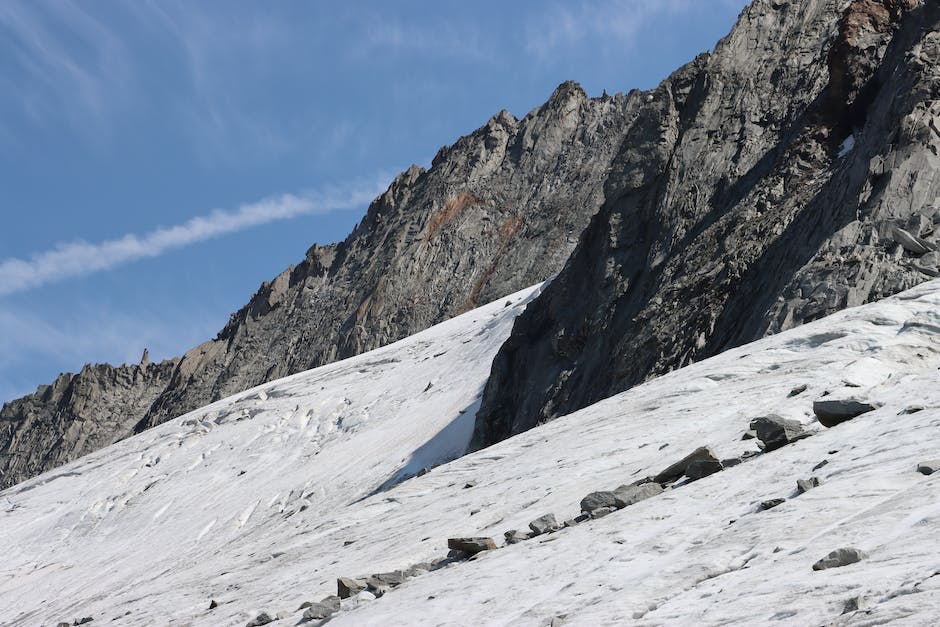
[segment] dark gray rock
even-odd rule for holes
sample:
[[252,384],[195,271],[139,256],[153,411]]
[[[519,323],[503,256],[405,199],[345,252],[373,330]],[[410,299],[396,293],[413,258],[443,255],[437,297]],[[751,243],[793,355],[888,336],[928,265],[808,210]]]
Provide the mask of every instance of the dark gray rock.
[[807,388],[807,384],[802,384],[795,387],[788,393],[788,398],[796,396],[805,392]]
[[566,520],[564,523],[564,527],[572,527],[587,521],[590,520],[590,515],[583,513],[573,518]]
[[720,465],[720,461],[708,447],[700,447],[685,457],[666,468],[654,477],[655,482],[661,484],[669,483],[677,480],[686,475],[690,465],[694,463],[704,463],[703,470],[713,466],[715,464]]
[[[591,404],[654,377],[770,334],[902,291],[930,278],[913,266],[911,255],[896,245],[890,231],[897,225],[924,239],[933,222],[918,231],[907,222],[934,213],[933,202],[940,194],[940,178],[936,176],[940,137],[933,129],[940,48],[934,34],[940,27],[940,5],[909,0],[892,0],[890,11],[868,14],[885,3],[837,0],[802,0],[777,11],[766,1],[752,2],[712,54],[701,56],[643,95],[606,184],[606,201],[583,234],[569,261],[539,298],[516,320],[512,333],[494,361],[476,421],[471,449],[478,449]],[[845,153],[841,145],[851,135],[855,148]],[[824,335],[808,342],[828,342]]]
[[275,618],[271,616],[268,612],[262,611],[253,619],[246,624],[246,627],[260,627],[268,624],[275,621]]
[[858,595],[845,601],[843,608],[842,614],[845,614],[866,609],[868,606],[868,601],[864,596]]
[[757,434],[757,438],[763,443],[765,452],[773,451],[807,436],[801,423],[795,420],[787,419],[777,415],[768,415],[756,418],[750,421],[750,426]]
[[813,403],[813,411],[819,422],[828,428],[833,427],[868,412],[875,410],[877,406],[866,401],[852,398],[842,399],[836,399],[824,398]]
[[727,469],[738,465],[743,462],[742,458],[730,458],[722,459],[720,463],[723,468]]
[[82,625],[93,622],[94,618],[89,616],[78,619],[76,619],[73,624],[73,625],[77,626]]
[[818,477],[812,477],[808,479],[803,479],[797,480],[797,490],[800,495],[822,484]]
[[340,598],[337,596],[331,596],[318,603],[313,603],[309,604],[302,615],[304,620],[325,619],[340,611],[341,607]]
[[822,570],[850,565],[867,558],[868,556],[865,552],[859,549],[850,547],[835,550],[831,552],[825,557],[816,562],[812,567],[814,571]]
[[533,534],[529,532],[516,530],[510,530],[504,533],[506,544],[510,545],[525,541],[533,537]]
[[337,578],[337,594],[341,599],[350,598],[366,588],[366,581],[362,580],[344,577]]
[[601,507],[590,511],[589,516],[590,514],[591,519],[596,519],[601,518],[617,510],[619,508],[611,506]]
[[580,505],[582,512],[592,513],[600,509],[618,509],[622,507],[620,498],[614,491],[598,491],[589,494],[581,500]]
[[400,586],[407,578],[407,572],[399,570],[385,573],[378,573],[372,575],[366,579],[366,586],[368,591],[379,597],[391,589]]
[[741,440],[749,440],[756,439],[757,435],[757,431],[749,429],[742,434]]
[[554,515],[550,513],[542,516],[530,522],[529,527],[534,536],[552,532],[558,530],[560,527]]
[[487,537],[464,537],[462,538],[452,538],[448,539],[448,548],[454,551],[459,551],[470,555],[474,555],[483,551],[492,550],[497,548],[494,539]]
[[412,565],[404,571],[407,578],[419,576],[427,573],[433,570],[435,565],[429,562],[423,562]]
[[761,511],[765,511],[781,505],[787,500],[783,498],[775,498],[767,500],[761,502],[758,509]]
[[661,493],[663,489],[659,483],[647,482],[639,485],[630,484],[621,486],[613,491],[600,491],[591,493],[584,497],[580,503],[581,511],[591,514],[600,509],[612,508],[613,510],[623,508]]
[[685,474],[691,480],[698,480],[723,470],[724,466],[721,462],[715,459],[702,459],[690,462],[687,467]]
[[210,603],[208,609],[211,610],[216,608],[217,606],[218,608],[218,603],[213,599],[214,600],[210,600]]
[[929,461],[920,462],[917,467],[917,471],[925,475],[930,475],[940,469],[940,460],[933,460]]

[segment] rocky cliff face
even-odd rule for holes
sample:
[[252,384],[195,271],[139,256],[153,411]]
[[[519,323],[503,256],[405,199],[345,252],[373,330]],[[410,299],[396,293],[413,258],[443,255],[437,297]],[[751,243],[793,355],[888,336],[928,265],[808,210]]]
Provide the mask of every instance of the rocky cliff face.
[[85,366],[79,374],[62,374],[50,385],[40,386],[36,393],[4,405],[0,413],[0,487],[6,487],[110,444],[132,433],[138,416],[143,415],[170,380],[178,360],[150,363],[146,353],[139,364],[119,367],[104,365]]
[[642,98],[605,186],[606,202],[581,237],[576,250],[552,285],[516,322],[513,333],[496,358],[477,421],[472,448],[482,447],[625,389],[644,380],[762,336],[903,290],[939,274],[934,231],[940,222],[940,5],[918,0],[756,0],[711,55],[700,57]]
[[[311,247],[302,263],[263,285],[246,306],[236,313],[217,337],[187,352],[181,359],[160,366],[159,375],[142,379],[138,366],[85,368],[80,375],[61,377],[54,386],[4,406],[0,446],[0,489],[125,436],[133,427],[139,431],[254,385],[372,349],[412,334],[466,310],[545,279],[558,272],[576,244],[578,236],[604,201],[604,183],[640,100],[639,93],[591,99],[575,83],[563,83],[545,104],[519,120],[503,110],[478,130],[439,152],[428,171],[415,166],[402,174],[369,208],[366,216],[346,240],[336,245]],[[68,391],[77,387],[83,390],[79,404]]]

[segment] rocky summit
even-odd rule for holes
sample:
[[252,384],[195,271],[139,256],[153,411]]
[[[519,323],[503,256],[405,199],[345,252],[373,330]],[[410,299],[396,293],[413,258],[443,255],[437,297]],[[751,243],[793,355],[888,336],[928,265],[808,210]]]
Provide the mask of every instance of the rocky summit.
[[940,274],[937,228],[940,223],[940,4],[915,0],[756,0],[745,10],[731,33],[710,54],[699,57],[640,98],[605,186],[605,201],[561,273],[516,323],[513,333],[496,357],[477,419],[472,448],[481,448],[588,405],[651,378],[733,347],[900,291]]
[[0,418],[0,488],[8,486],[127,436],[258,384],[371,350],[415,333],[462,312],[544,280],[560,270],[589,220],[604,202],[604,183],[641,98],[637,93],[590,99],[576,83],[564,82],[542,106],[520,120],[503,110],[474,132],[439,151],[428,170],[415,166],[398,176],[386,191],[372,202],[365,217],[345,241],[335,245],[310,247],[304,260],[264,285],[215,337],[142,377],[138,366],[90,366],[77,375],[63,374],[53,386],[42,386],[35,394],[4,405]]

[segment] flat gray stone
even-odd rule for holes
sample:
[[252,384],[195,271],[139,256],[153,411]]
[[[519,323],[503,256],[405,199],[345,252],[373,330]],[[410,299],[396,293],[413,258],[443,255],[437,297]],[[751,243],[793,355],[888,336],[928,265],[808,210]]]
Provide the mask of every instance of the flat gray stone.
[[773,451],[807,436],[801,423],[795,420],[784,418],[778,415],[772,414],[752,419],[749,424],[749,428],[755,431],[758,439],[763,443],[765,452]]
[[458,538],[448,538],[448,548],[455,551],[460,551],[470,555],[474,555],[483,551],[492,550],[497,548],[495,541],[491,538],[487,537],[458,537]]
[[530,522],[529,527],[534,535],[539,535],[552,532],[558,530],[560,527],[554,515],[550,513],[542,516]]
[[519,543],[529,539],[534,535],[530,532],[515,530],[505,531],[504,536],[506,544],[510,545]]
[[712,461],[720,464],[718,459],[708,447],[700,447],[680,460],[669,466],[654,477],[654,481],[659,484],[663,484],[676,481],[687,474],[687,470],[690,464],[694,462],[701,462]]
[[854,398],[835,399],[825,398],[813,402],[813,411],[819,422],[828,428],[833,427],[877,408],[876,406],[866,401]]
[[783,498],[774,498],[760,502],[759,508],[761,511],[765,511],[781,505],[787,500]]
[[846,547],[832,551],[825,557],[816,562],[812,567],[814,571],[845,566],[856,563],[868,557],[866,553],[859,549],[851,547]]
[[808,479],[803,479],[797,480],[797,490],[800,495],[818,486],[822,483],[818,477],[812,477]]

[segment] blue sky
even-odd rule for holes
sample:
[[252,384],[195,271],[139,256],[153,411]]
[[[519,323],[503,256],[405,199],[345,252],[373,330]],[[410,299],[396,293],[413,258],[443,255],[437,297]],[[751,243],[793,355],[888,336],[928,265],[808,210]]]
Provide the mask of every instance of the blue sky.
[[0,402],[29,392],[64,371],[77,371],[85,362],[136,362],[146,346],[154,359],[169,357],[213,336],[262,283],[301,258],[311,244],[341,240],[362,216],[369,201],[411,162],[426,166],[440,147],[475,129],[503,107],[520,117],[546,100],[557,84],[569,78],[580,82],[589,95],[652,87],[682,63],[709,49],[729,30],[746,0],[611,0],[551,2],[162,2],[6,0],[0,8]]

